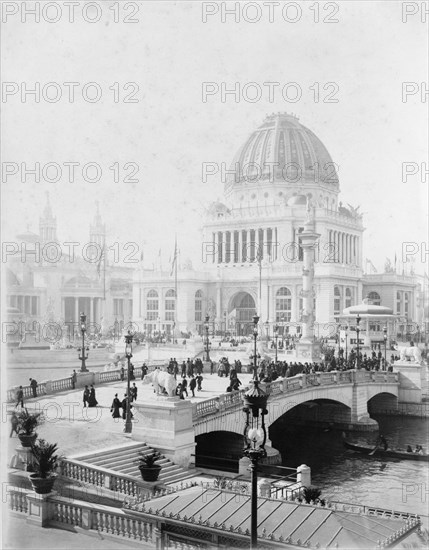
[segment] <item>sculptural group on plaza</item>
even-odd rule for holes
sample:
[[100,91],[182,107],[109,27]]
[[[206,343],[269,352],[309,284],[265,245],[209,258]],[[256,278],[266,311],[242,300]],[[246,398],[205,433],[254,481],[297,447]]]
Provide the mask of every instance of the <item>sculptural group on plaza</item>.
[[169,397],[174,397],[176,393],[177,382],[172,374],[156,369],[148,374],[143,378],[143,384],[147,384],[152,383],[152,384],[157,395],[162,395],[165,389]]

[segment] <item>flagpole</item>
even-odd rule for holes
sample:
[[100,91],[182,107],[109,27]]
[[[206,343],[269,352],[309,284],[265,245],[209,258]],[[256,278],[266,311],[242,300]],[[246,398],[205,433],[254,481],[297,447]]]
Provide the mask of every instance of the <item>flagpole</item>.
[[[178,290],[177,269],[178,260],[177,243],[177,233],[175,236],[175,285],[176,305],[176,323],[178,320]],[[173,340],[174,338],[174,333],[173,335]]]

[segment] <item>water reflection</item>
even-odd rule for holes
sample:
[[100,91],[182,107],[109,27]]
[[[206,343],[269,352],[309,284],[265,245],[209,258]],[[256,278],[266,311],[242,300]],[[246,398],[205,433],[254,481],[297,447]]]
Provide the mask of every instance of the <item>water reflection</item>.
[[[376,457],[365,457],[345,448],[342,443],[341,432],[336,431],[326,432],[303,428],[293,429],[290,425],[270,435],[273,445],[282,453],[283,465],[295,467],[304,463],[312,468],[312,483],[322,489],[322,496],[329,499],[417,513],[427,516],[429,483],[428,472],[428,463],[419,461],[383,459]],[[409,444],[413,446],[420,443],[427,452],[429,446],[428,437],[428,421],[424,419],[401,417],[381,417],[374,417],[379,423],[381,432],[389,442],[389,446],[405,448]],[[364,434],[349,434],[352,440],[374,445],[378,432],[368,432]]]

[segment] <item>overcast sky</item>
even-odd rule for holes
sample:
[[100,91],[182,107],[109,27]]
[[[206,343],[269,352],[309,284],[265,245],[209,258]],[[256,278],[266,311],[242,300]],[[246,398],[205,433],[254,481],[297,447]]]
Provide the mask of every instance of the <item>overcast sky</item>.
[[[65,166],[59,183],[35,182],[31,175],[22,184],[20,173],[3,180],[3,241],[24,230],[27,224],[35,232],[49,189],[53,211],[57,216],[60,241],[88,241],[88,226],[94,216],[96,199],[107,224],[111,243],[133,241],[146,248],[146,259],[163,247],[166,263],[173,249],[175,230],[183,255],[198,255],[203,208],[210,200],[222,199],[223,185],[215,176],[203,184],[200,171],[203,162],[230,163],[236,151],[269,112],[291,111],[322,140],[339,169],[342,202],[360,206],[364,216],[364,253],[381,271],[386,257],[400,256],[402,242],[427,243],[427,183],[419,168],[427,153],[427,103],[422,102],[420,88],[403,103],[402,82],[427,83],[427,30],[419,12],[403,23],[401,2],[359,2],[319,3],[319,24],[311,2],[300,2],[301,15],[295,23],[285,21],[279,8],[270,24],[268,7],[263,6],[260,22],[233,21],[221,21],[221,8],[203,24],[201,2],[131,2],[127,13],[120,4],[119,23],[114,23],[115,5],[107,1],[100,3],[101,21],[88,24],[77,7],[74,23],[68,22],[65,7],[59,22],[20,20],[21,14],[11,15],[3,26],[3,81],[17,83],[20,91],[3,99],[2,161],[28,164],[56,162],[98,163],[104,174],[98,183],[84,182],[78,166],[74,183],[69,183]],[[235,101],[231,95],[223,103],[219,94],[202,101],[202,82],[262,84],[266,82],[298,83],[303,95],[296,103],[287,103],[277,91],[272,102],[265,90],[259,102]],[[23,82],[31,89],[37,83],[57,82],[63,95],[57,103],[50,103],[43,98],[36,104],[32,95],[21,101]],[[137,182],[115,182],[112,164],[137,163]],[[103,94],[100,101],[91,103],[82,99],[83,85],[96,81]],[[324,83],[336,82],[338,103],[325,103]],[[402,182],[402,162],[416,163],[420,172]],[[136,90],[134,84],[123,90],[125,83],[138,83],[137,103],[124,103],[122,99]],[[74,102],[70,103],[65,82],[77,82]],[[311,88],[316,81],[321,86],[321,100],[317,103]],[[114,103],[114,89],[108,87],[119,82],[120,102]],[[285,14],[291,19],[296,16],[293,6]],[[251,8],[243,15],[252,18],[256,12]],[[339,19],[338,23],[323,23],[323,19]],[[123,23],[127,15],[138,23]],[[423,272],[419,256],[415,269]],[[91,98],[96,88],[86,90]]]

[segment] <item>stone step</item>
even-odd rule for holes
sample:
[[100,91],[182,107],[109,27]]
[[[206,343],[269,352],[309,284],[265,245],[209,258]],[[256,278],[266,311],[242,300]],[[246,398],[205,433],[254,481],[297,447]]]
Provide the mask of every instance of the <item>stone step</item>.
[[[89,454],[72,457],[79,461],[141,479],[140,472],[138,468],[138,459],[141,454],[148,455],[155,450],[143,443],[138,443],[119,447],[102,450]],[[159,478],[160,482],[167,484],[177,483],[194,476],[194,472],[189,472],[165,457],[161,457],[157,462],[162,467]]]
[[132,443],[134,444],[124,445],[120,447],[109,448],[91,453],[78,455],[74,455],[68,458],[85,461],[89,461],[95,459],[99,457],[112,456],[126,452],[135,452],[144,451],[152,452],[153,450],[144,443]]

